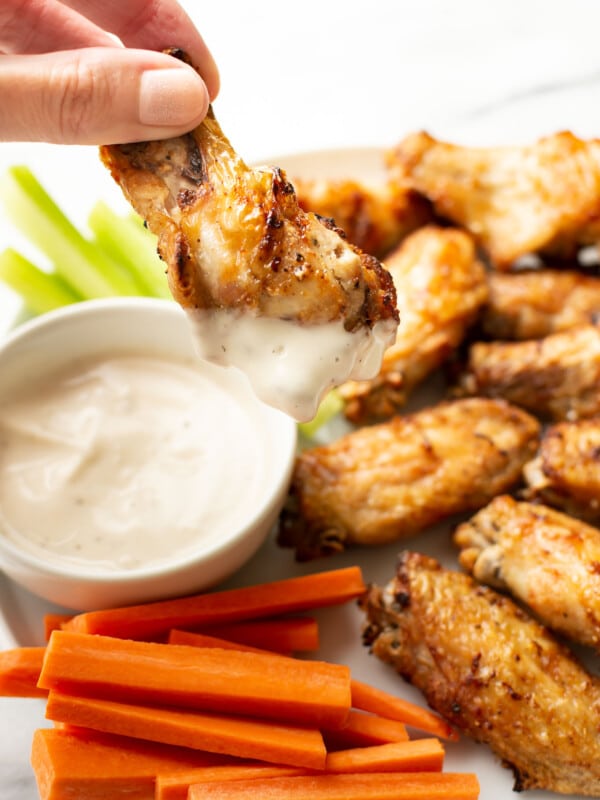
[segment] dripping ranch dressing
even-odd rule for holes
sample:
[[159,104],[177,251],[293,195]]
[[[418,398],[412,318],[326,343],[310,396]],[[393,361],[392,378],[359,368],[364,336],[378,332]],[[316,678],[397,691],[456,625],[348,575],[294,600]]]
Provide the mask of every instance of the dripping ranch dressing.
[[364,327],[352,332],[346,331],[342,320],[314,325],[302,325],[295,321],[264,317],[224,310],[185,309],[193,329],[195,345],[200,357],[216,365],[236,367],[245,374],[257,396],[265,403],[284,412],[297,421],[308,421],[314,417],[321,401],[328,390],[348,380],[366,380],[374,378],[379,372],[384,351],[394,340],[397,326],[394,320],[379,321],[370,329]]
[[219,384],[218,373],[207,376],[187,363],[140,355],[100,355],[89,360],[76,362],[4,397],[0,403],[0,530],[10,541],[47,561],[59,559],[62,565],[105,572],[140,569],[174,561],[193,553],[199,542],[218,542],[223,533],[247,519],[264,482],[260,429],[249,420],[252,412]]

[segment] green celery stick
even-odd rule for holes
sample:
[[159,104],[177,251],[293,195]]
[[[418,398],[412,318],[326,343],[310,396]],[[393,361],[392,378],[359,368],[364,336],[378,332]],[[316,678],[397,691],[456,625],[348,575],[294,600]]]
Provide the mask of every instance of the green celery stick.
[[109,253],[131,272],[149,295],[161,298],[171,298],[166,276],[165,265],[160,259],[156,250],[156,238],[136,220],[120,216],[103,201],[99,201],[93,206],[88,219],[88,225],[94,234],[97,244]]
[[14,249],[8,248],[0,254],[0,280],[4,281],[13,290],[20,295],[27,309],[34,314],[41,314],[60,307],[77,302],[81,299],[57,275],[44,272]]
[[0,180],[0,198],[13,222],[51,261],[57,274],[85,299],[122,295],[129,296],[144,293],[131,275],[101,249],[82,236],[38,181],[27,166],[12,166]]
[[317,413],[311,421],[304,423],[299,423],[298,426],[299,433],[307,439],[313,438],[317,431],[339,413],[343,407],[343,401],[338,392],[334,388],[327,393],[319,406]]

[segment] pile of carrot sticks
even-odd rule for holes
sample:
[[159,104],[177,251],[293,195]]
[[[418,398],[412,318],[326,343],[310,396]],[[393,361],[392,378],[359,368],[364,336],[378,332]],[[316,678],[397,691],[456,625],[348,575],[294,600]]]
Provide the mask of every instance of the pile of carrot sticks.
[[[90,800],[123,795],[135,800],[235,800],[252,796],[280,800],[476,800],[480,790],[475,774],[443,772],[444,749],[440,740],[457,738],[445,721],[429,711],[353,678],[348,666],[293,655],[319,649],[318,621],[304,612],[357,599],[366,589],[359,567],[351,567],[232,590],[217,591],[136,606],[88,612],[69,617],[50,615],[46,618],[47,646],[0,651],[0,696],[45,697],[47,718],[55,723],[34,733],[31,758],[41,800]],[[422,738],[409,738],[407,726],[420,731]]]

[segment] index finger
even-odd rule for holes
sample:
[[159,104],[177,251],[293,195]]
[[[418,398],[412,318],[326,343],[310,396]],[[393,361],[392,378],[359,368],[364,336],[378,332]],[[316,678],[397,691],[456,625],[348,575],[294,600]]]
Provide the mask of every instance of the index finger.
[[202,37],[189,17],[175,0],[87,0],[63,0],[64,4],[77,11],[100,27],[114,34],[128,47],[156,50],[163,50],[170,47],[182,48],[189,56],[193,65],[197,68],[207,87],[211,100],[217,95],[219,88],[219,76],[217,67],[211,54]]

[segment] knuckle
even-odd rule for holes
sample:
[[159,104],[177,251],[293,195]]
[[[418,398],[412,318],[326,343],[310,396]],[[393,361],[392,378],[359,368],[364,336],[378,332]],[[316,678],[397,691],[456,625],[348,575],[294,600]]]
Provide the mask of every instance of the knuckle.
[[60,139],[66,143],[79,141],[84,138],[86,133],[94,128],[96,122],[110,113],[112,91],[104,70],[96,69],[78,57],[74,57],[70,64],[56,73],[51,79],[56,89],[48,93],[53,107],[48,110],[51,116],[55,118]]

